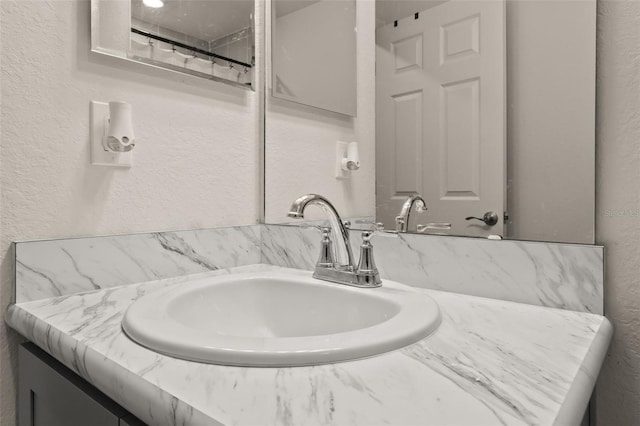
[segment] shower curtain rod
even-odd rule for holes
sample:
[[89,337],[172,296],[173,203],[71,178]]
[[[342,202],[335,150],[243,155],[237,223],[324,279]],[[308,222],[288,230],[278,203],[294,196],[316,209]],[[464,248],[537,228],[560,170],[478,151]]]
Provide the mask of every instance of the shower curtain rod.
[[132,27],[130,32],[137,34],[156,40],[192,51],[198,53],[214,58],[220,59],[225,61],[231,63],[237,64],[248,68],[252,68],[252,65],[247,63],[209,52],[202,49],[175,41],[170,39],[137,29]]

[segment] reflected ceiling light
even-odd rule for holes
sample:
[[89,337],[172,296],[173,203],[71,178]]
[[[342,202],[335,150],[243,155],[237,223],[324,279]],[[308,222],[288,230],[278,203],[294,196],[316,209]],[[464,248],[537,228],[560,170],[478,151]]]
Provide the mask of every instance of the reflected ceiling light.
[[164,4],[163,0],[143,0],[143,4],[148,7],[155,8],[159,8],[164,6]]

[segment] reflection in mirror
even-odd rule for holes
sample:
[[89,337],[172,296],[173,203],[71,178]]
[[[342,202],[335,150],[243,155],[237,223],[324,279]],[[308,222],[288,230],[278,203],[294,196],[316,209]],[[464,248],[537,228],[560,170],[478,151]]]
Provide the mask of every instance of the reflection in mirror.
[[92,46],[94,51],[115,55],[184,73],[246,87],[252,87],[254,76],[254,0],[142,0],[120,1],[92,0]]
[[[433,229],[425,226],[427,222],[450,222],[447,233],[455,235],[484,236],[504,233],[503,220],[495,221],[489,226],[485,222],[464,219],[471,216],[483,215],[487,211],[503,213],[506,190],[505,159],[506,127],[505,18],[504,1],[456,1],[410,3],[420,9],[400,19],[383,7],[378,14],[376,37],[376,219],[388,229],[399,229],[415,232],[418,227],[429,233]],[[404,203],[414,194],[421,194],[427,209],[412,215],[415,220],[407,224],[397,213],[410,207]],[[442,234],[443,228],[436,228]]]
[[[420,193],[425,200],[427,211],[413,213],[411,222],[403,225],[411,232],[587,243],[594,243],[595,1],[574,2],[482,1],[418,1],[394,2],[378,0],[376,23],[376,104],[376,220],[389,228],[397,228],[396,213],[411,194]],[[434,223],[452,224],[448,227],[427,226]]]
[[[417,211],[414,205],[403,226],[410,232],[593,244],[594,240],[595,160],[595,1],[459,0],[375,0],[375,26],[358,25],[358,40],[376,45],[375,86],[361,86],[360,72],[368,58],[358,56],[358,99],[375,97],[375,174],[367,184],[376,187],[375,209],[352,209],[368,191],[352,191],[346,183],[340,187],[325,173],[320,177],[308,171],[297,185],[302,192],[317,192],[331,199],[343,199],[340,211],[352,211],[351,216],[376,216],[375,222],[384,222],[385,229],[396,229],[404,202],[417,192],[425,199],[426,211]],[[301,194],[288,194],[284,185],[270,185],[282,163],[275,154],[282,151],[284,111],[267,111],[266,122],[278,120],[278,134],[266,134],[266,218],[277,217],[280,211],[271,210],[283,196],[292,199]],[[311,171],[314,164],[329,164],[334,153],[321,143],[307,147],[308,164],[299,167]],[[367,127],[359,126],[355,138],[362,144],[368,141]],[[370,2],[357,1],[358,10]],[[327,118],[317,114],[319,126]],[[370,167],[363,159],[362,171]],[[290,122],[298,118],[290,113]]]
[[355,0],[274,0],[272,16],[272,96],[351,116],[356,116],[356,73]]

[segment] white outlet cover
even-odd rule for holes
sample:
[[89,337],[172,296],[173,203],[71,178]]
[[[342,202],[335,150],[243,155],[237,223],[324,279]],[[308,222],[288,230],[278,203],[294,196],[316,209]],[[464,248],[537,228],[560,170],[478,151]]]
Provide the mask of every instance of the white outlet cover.
[[106,132],[106,124],[109,117],[109,105],[105,102],[91,101],[90,118],[90,128],[91,136],[90,140],[91,148],[91,165],[112,167],[129,168],[132,166],[132,151],[125,153],[115,153],[105,150],[102,143],[103,138]]

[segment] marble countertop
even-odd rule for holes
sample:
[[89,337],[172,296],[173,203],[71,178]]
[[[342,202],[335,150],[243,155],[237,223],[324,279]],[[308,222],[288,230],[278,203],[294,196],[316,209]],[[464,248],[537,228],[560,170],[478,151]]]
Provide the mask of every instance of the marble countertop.
[[6,322],[149,425],[244,425],[290,424],[371,425],[384,424],[407,425],[576,425],[580,423],[611,338],[612,328],[608,320],[602,316],[408,287],[389,282],[384,284],[428,294],[439,303],[443,323],[436,332],[420,342],[396,351],[366,359],[321,366],[286,368],[247,368],[212,365],[181,360],[158,354],[133,342],[122,332],[120,323],[127,307],[144,294],[171,286],[180,285],[192,278],[225,273],[260,271],[265,274],[311,275],[311,272],[261,265],[255,265],[193,276],[174,278],[16,304],[9,307]]

